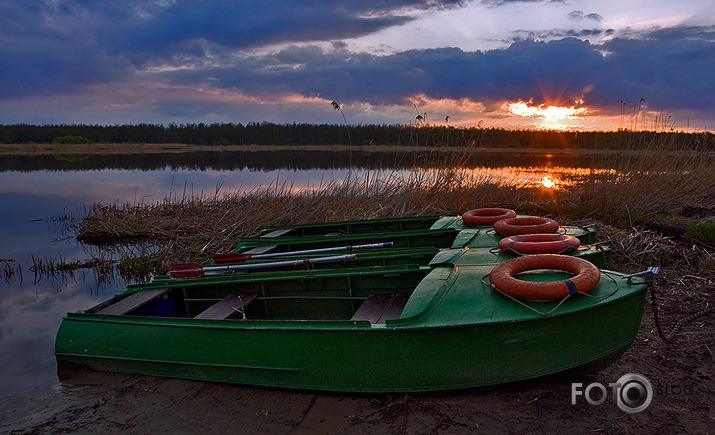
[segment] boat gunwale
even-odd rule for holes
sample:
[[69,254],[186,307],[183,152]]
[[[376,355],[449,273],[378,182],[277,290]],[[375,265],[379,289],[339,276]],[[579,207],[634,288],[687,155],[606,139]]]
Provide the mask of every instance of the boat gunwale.
[[[390,320],[383,324],[373,324],[365,320],[355,321],[347,319],[343,320],[270,319],[198,319],[187,317],[165,317],[98,314],[84,311],[68,312],[62,320],[75,321],[187,328],[210,329],[245,330],[283,331],[303,332],[318,331],[354,331],[358,332],[371,331],[421,331],[468,328],[530,322],[566,316],[577,316],[584,312],[594,310],[633,297],[644,297],[648,285],[644,282],[632,284],[640,287],[631,290],[629,294],[617,296],[617,292],[593,304],[579,308],[573,311],[563,310],[544,315],[535,313],[512,318],[466,323],[444,324],[422,324],[443,301],[456,279],[449,276],[450,283],[440,287],[423,310],[410,317]],[[514,305],[519,303],[513,300]]]
[[436,215],[428,215],[424,216],[418,216],[396,217],[388,218],[366,219],[353,220],[330,222],[314,222],[303,224],[296,224],[278,225],[267,227],[255,234],[265,234],[275,230],[309,228],[332,227],[347,225],[355,225],[379,223],[410,222],[430,221],[432,220],[436,221],[446,216]]

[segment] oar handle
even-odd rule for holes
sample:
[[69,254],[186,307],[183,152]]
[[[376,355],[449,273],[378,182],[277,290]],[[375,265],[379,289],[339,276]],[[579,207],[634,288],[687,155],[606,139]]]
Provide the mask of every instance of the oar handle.
[[344,255],[326,257],[309,258],[261,263],[254,263],[223,266],[213,266],[203,267],[203,272],[211,272],[215,271],[222,272],[226,272],[236,270],[244,270],[268,268],[305,265],[334,262],[352,260],[356,258],[356,254],[348,254]]
[[312,258],[262,263],[255,263],[221,266],[214,266],[202,267],[200,264],[192,263],[172,265],[169,271],[169,275],[173,278],[198,278],[208,273],[212,275],[226,273],[236,270],[246,270],[257,269],[274,268],[303,265],[307,266],[315,264],[344,261],[348,261],[356,259],[356,254],[346,254],[346,255]]
[[365,244],[361,245],[343,246],[295,251],[261,254],[251,255],[239,253],[231,253],[217,254],[213,257],[214,263],[218,265],[244,262],[250,259],[271,258],[292,255],[301,255],[317,253],[323,253],[341,251],[346,251],[350,253],[358,250],[384,248],[393,246],[393,242],[383,242],[381,243]]

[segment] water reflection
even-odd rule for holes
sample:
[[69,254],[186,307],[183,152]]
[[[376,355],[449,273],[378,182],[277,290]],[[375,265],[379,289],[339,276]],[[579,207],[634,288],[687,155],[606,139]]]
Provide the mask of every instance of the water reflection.
[[368,169],[396,169],[440,167],[502,167],[506,166],[525,167],[549,167],[553,166],[572,167],[595,167],[604,168],[609,166],[607,159],[580,154],[523,154],[506,150],[498,152],[445,152],[434,149],[399,151],[394,152],[359,150],[350,152],[340,151],[303,151],[294,149],[279,151],[253,151],[199,152],[167,154],[97,155],[83,156],[79,159],[71,159],[66,156],[41,155],[35,156],[0,156],[0,172],[49,170],[49,171],[121,169],[146,171],[217,170],[240,170],[261,171],[286,170],[295,171],[357,168]]
[[[612,169],[595,169],[579,167],[564,167],[560,166],[548,167],[521,167],[507,166],[491,168],[480,167],[474,168],[459,168],[453,170],[464,179],[474,183],[488,183],[498,186],[522,188],[545,188],[557,189],[575,185],[586,181],[593,176],[601,178],[616,175],[616,171]],[[433,173],[442,169],[424,169],[416,172],[423,173]]]

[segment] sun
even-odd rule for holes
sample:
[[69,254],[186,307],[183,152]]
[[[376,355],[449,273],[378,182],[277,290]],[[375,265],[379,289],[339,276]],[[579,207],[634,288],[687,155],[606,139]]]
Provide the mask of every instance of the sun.
[[[537,106],[531,106],[532,102],[517,101],[515,102],[506,102],[503,107],[509,113],[526,118],[541,120],[540,127],[544,128],[563,129],[569,127],[564,121],[577,118],[580,118],[588,113],[587,107],[577,107],[574,105],[569,107],[563,106],[557,106],[541,104]],[[582,99],[578,103],[583,104]]]
[[554,179],[548,176],[544,176],[546,177],[543,177],[542,182],[543,186],[550,189],[555,187],[556,185],[556,183]]

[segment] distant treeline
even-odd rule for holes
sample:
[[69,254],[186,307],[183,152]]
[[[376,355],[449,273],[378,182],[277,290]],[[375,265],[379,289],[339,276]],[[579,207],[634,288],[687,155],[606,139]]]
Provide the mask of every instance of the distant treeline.
[[47,143],[66,141],[70,138],[77,138],[80,142],[101,143],[175,143],[201,145],[391,145],[438,147],[442,146],[481,147],[592,149],[628,149],[651,148],[655,144],[671,144],[685,148],[711,151],[715,150],[715,134],[703,132],[610,131],[575,132],[466,127],[403,125],[352,125],[348,126],[336,124],[278,124],[263,122],[259,123],[168,124],[95,125],[32,125],[26,124],[0,125],[0,143]]

